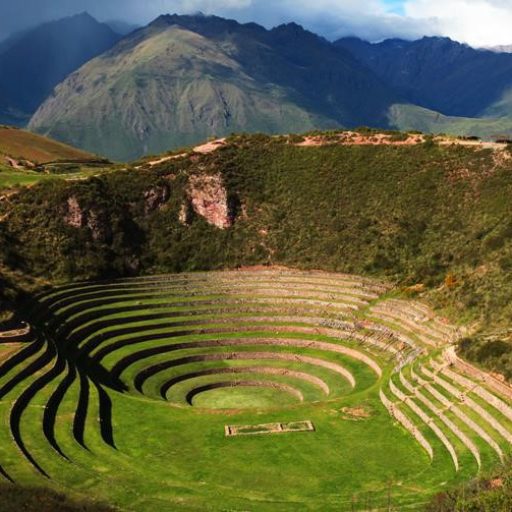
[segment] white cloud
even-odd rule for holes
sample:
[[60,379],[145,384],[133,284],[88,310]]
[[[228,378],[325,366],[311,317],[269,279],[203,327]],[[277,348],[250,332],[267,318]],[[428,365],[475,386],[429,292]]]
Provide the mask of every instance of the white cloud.
[[411,18],[427,20],[428,24],[436,29],[440,33],[453,39],[477,46],[485,46],[507,44],[512,44],[512,0],[408,0],[405,5],[405,15]]
[[0,0],[0,37],[28,25],[64,16],[86,10],[101,20],[119,19],[144,24],[164,13],[189,13],[201,10],[206,13],[236,18],[241,21],[254,21],[269,27],[285,22],[295,21],[330,38],[355,35],[374,41],[390,37],[416,38],[426,35],[442,35],[477,46],[512,44],[512,0],[405,0],[403,9],[398,8],[401,0],[284,0]]
[[[407,19],[395,13],[387,0],[367,0],[363,3],[359,0],[249,0],[249,5],[242,8],[226,8],[222,2],[213,9],[202,8],[203,11],[231,16],[243,21],[255,21],[269,27],[288,22],[294,21],[331,39],[348,35],[356,35],[371,40],[379,40],[389,37],[399,37],[413,38],[426,33],[431,34],[429,27],[421,20]],[[201,0],[196,0],[196,5],[201,3]]]
[[161,14],[170,13],[190,13],[200,11],[210,14],[232,17],[242,21],[254,21],[270,27],[286,22],[295,21],[330,38],[340,37],[346,35],[356,35],[373,40],[396,36],[412,38],[429,30],[420,22],[406,19],[390,12],[386,6],[386,0],[343,0],[0,0],[0,40],[10,32],[41,22],[66,16],[86,10],[101,20],[124,20],[143,25]]

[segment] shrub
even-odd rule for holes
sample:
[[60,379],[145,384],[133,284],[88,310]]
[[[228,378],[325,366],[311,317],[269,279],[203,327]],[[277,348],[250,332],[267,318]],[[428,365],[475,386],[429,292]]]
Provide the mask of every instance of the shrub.
[[25,488],[17,486],[9,486],[0,484],[0,512],[17,512],[21,511],[28,512],[114,512],[114,509],[108,506],[80,500],[72,500],[64,495],[48,489],[36,488]]

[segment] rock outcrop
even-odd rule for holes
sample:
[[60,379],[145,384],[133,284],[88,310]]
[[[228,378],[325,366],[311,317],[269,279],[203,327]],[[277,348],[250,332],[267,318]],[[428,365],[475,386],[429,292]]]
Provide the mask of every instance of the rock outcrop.
[[106,213],[100,208],[96,209],[93,208],[89,209],[82,208],[78,200],[75,196],[70,196],[67,201],[66,212],[64,218],[65,223],[70,226],[77,229],[88,228],[94,241],[107,242],[112,238],[112,231],[108,221]]
[[84,227],[85,223],[85,214],[80,205],[76,197],[73,196],[67,199],[67,211],[64,218],[65,223],[70,226],[76,228],[80,228]]
[[167,203],[170,197],[170,191],[168,186],[164,185],[165,186],[157,186],[152,188],[148,190],[144,193],[144,202],[145,200],[144,210],[146,215],[156,210],[161,208],[165,203]]
[[[234,222],[236,214],[228,198],[228,194],[223,182],[220,174],[213,175],[194,175],[190,177],[187,189],[187,197],[194,212],[202,217],[210,224],[220,229],[226,229],[232,226]],[[180,220],[184,223],[188,223],[189,219],[187,204],[183,206],[180,216]]]

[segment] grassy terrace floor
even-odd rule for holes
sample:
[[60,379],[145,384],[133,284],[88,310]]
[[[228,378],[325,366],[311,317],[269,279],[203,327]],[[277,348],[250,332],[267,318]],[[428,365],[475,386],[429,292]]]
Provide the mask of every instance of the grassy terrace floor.
[[[445,359],[446,348],[458,337],[458,330],[439,319],[423,305],[396,299],[386,286],[364,278],[316,272],[282,271],[239,271],[151,277],[105,283],[79,283],[42,293],[26,316],[32,327],[24,342],[14,346],[7,337],[0,338],[0,469],[4,479],[32,485],[49,485],[77,496],[93,493],[97,499],[127,510],[262,510],[366,510],[391,504],[401,510],[419,510],[432,494],[496,464],[511,451],[512,415],[509,399],[478,381],[479,389],[464,390],[461,371]],[[311,421],[315,431],[226,437],[225,425],[254,425]]]

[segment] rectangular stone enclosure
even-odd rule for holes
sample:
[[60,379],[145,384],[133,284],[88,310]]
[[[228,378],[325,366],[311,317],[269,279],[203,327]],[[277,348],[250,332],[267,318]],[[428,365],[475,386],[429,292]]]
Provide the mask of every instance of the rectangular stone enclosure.
[[239,426],[227,425],[225,427],[225,433],[226,437],[230,437],[244,435],[252,435],[275,434],[298,432],[314,432],[315,428],[312,422],[308,420],[303,421],[299,421],[284,423],[273,423],[254,425],[243,425]]

